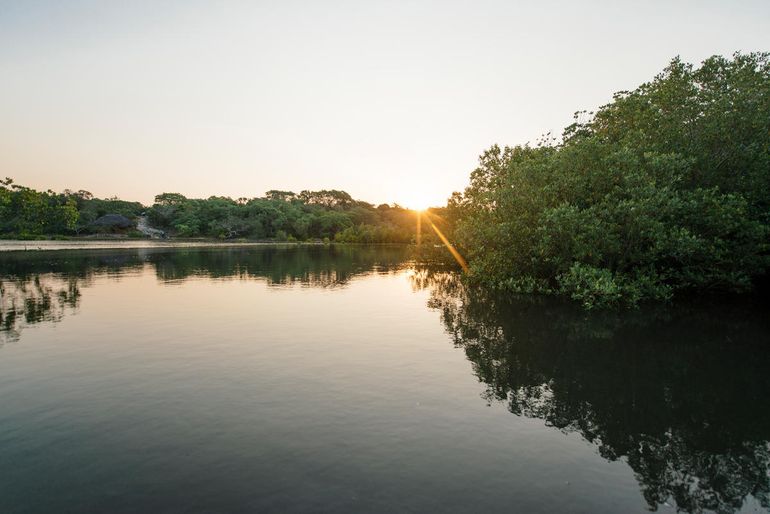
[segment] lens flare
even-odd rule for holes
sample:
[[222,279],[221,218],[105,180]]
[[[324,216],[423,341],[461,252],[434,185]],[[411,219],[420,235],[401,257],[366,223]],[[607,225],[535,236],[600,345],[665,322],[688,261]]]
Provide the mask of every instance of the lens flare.
[[432,217],[428,210],[426,210],[417,212],[417,245],[421,244],[421,220],[424,215],[431,227],[454,258],[461,267],[464,272],[468,272],[468,266],[466,261],[462,256],[449,241],[448,239],[433,222]]

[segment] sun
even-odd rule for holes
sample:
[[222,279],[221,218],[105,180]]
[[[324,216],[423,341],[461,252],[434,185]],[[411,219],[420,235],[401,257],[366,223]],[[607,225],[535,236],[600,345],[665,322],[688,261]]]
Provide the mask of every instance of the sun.
[[425,211],[436,204],[436,201],[431,199],[428,195],[422,195],[416,192],[414,192],[406,196],[403,201],[403,205],[409,209],[419,212]]
[[397,204],[408,209],[419,212],[423,212],[433,207],[440,207],[446,204],[446,200],[447,196],[438,188],[416,176],[414,179],[407,181],[401,183],[396,193],[392,194]]

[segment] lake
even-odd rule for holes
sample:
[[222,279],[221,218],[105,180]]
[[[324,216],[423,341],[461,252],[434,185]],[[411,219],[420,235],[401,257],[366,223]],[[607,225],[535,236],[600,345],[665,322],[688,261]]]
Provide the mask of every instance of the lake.
[[335,246],[156,247],[0,252],[0,513],[271,512],[625,512],[763,512],[770,509],[770,328],[766,305],[753,298],[725,301],[703,299],[623,313],[586,313],[564,302],[540,298],[506,298],[462,284],[451,266],[416,261],[408,248]]

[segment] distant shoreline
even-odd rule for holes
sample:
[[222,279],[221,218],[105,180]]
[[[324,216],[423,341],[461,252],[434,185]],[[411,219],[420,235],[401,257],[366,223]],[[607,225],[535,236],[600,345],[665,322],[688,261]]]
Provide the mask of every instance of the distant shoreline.
[[126,239],[104,239],[74,240],[0,240],[0,252],[23,251],[41,251],[87,249],[123,249],[146,248],[177,248],[255,246],[278,245],[323,245],[323,243],[310,243],[258,241],[229,241],[223,242],[212,240],[170,240]]
[[[0,240],[0,252],[49,251],[59,250],[120,249],[165,248],[227,247],[266,246],[299,246],[358,245],[358,243],[314,242],[267,241],[222,241],[207,239],[170,240],[130,239],[85,239],[49,240]],[[404,246],[400,243],[373,243],[365,245],[388,246]]]

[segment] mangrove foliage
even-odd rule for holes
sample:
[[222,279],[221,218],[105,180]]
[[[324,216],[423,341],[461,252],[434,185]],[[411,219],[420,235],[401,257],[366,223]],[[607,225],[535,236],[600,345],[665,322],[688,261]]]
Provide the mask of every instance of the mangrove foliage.
[[463,194],[455,193],[448,203],[454,224],[454,236],[470,263],[472,276],[480,282],[510,291],[567,295],[587,307],[635,305],[640,301],[667,299],[683,291],[746,291],[767,269],[769,260],[770,210],[770,64],[768,54],[752,53],[706,59],[698,68],[675,58],[657,77],[635,89],[616,93],[612,102],[593,113],[579,112],[560,140],[547,137],[535,146],[492,147],[484,153]]

